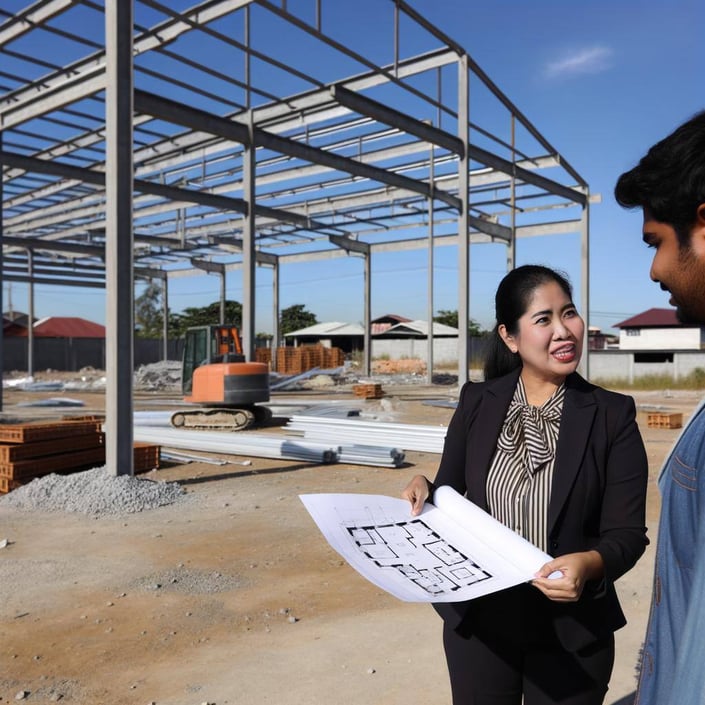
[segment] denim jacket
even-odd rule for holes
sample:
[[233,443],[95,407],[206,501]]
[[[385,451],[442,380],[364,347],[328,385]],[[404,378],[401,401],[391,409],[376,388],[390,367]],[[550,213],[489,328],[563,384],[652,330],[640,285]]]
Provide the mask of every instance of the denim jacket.
[[705,705],[705,400],[696,411],[675,445],[662,470],[658,481],[663,503],[660,515],[651,610],[641,659],[639,681],[634,705]]

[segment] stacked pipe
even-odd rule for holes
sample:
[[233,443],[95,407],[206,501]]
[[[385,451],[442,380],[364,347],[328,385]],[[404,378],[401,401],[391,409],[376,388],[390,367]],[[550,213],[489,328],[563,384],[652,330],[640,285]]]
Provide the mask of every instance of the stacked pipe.
[[399,467],[404,463],[405,456],[404,452],[396,448],[362,445],[342,445],[337,447],[338,462],[350,464],[355,464],[372,465],[384,467]]
[[334,441],[317,442],[297,437],[269,436],[257,433],[229,433],[206,431],[185,431],[177,429],[149,426],[134,426],[134,440],[159,443],[171,447],[217,453],[296,460],[327,464],[336,462],[387,467],[400,467],[404,460],[404,453],[396,448],[363,445],[351,443],[341,445]]
[[332,463],[337,461],[337,452],[328,444],[276,436],[267,436],[259,434],[229,433],[206,431],[186,431],[161,427],[135,426],[134,431],[134,439],[160,443],[171,447],[209,452],[295,460],[302,460],[319,463]]
[[306,441],[361,444],[369,446],[380,446],[435,453],[442,453],[446,430],[446,426],[438,426],[388,423],[377,421],[366,421],[359,419],[342,419],[297,415],[293,415],[285,427],[288,430],[301,433]]

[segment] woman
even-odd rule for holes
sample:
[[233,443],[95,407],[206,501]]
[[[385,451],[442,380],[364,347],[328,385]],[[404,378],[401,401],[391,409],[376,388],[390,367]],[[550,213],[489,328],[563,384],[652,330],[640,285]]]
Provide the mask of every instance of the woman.
[[[544,266],[526,265],[509,272],[499,285],[495,300],[497,325],[486,361],[484,383],[463,385],[457,409],[449,425],[440,467],[433,483],[418,474],[401,494],[411,502],[414,516],[433,498],[434,487],[447,484],[555,558],[544,565],[531,582],[467,602],[434,605],[444,619],[444,642],[454,705],[521,705],[595,705],[604,701],[614,659],[614,631],[626,624],[613,583],[636,563],[647,545],[645,518],[647,457],[635,420],[635,406],[632,398],[595,387],[575,373],[581,357],[584,324],[572,301],[572,287],[562,275]],[[561,577],[547,577],[558,570]]]

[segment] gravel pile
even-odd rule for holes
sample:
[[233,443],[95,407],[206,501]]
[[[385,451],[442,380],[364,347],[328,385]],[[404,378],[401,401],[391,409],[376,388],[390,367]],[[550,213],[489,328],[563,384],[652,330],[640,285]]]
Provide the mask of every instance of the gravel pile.
[[189,569],[181,565],[175,568],[141,578],[130,585],[132,589],[151,590],[163,590],[195,594],[218,593],[232,590],[242,587],[243,583],[242,579],[215,571],[209,571]]
[[0,507],[7,506],[25,510],[58,511],[83,513],[91,516],[119,515],[139,512],[174,503],[185,497],[185,491],[178,483],[155,481],[125,475],[115,476],[104,466],[85,471],[66,475],[52,474],[39,478],[0,497]]

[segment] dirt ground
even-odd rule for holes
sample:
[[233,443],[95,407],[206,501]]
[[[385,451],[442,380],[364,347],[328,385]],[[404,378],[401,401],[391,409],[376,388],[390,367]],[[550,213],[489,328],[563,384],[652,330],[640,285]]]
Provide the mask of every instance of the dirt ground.
[[[397,496],[413,473],[435,474],[438,455],[409,451],[405,468],[391,469],[347,465],[319,466],[306,463],[251,458],[252,465],[173,464],[158,470],[158,478],[182,482],[189,495],[187,502],[127,516],[96,519],[74,514],[23,512],[0,506],[0,538],[10,541],[0,555],[0,703],[22,698],[28,702],[115,705],[277,704],[446,705],[450,697],[440,639],[440,622],[430,606],[400,602],[362,579],[328,546],[297,497],[302,492],[356,492]],[[617,584],[629,625],[617,634],[617,661],[607,701],[610,705],[634,690],[634,671],[648,610],[658,505],[655,473],[678,431],[647,428],[646,411],[655,408],[683,412],[686,419],[698,400],[697,392],[636,394],[651,470],[648,518],[653,543],[640,563]],[[424,399],[455,399],[456,387],[386,387],[387,399],[362,401],[366,413],[393,414],[396,422],[446,424],[453,410],[424,404]],[[12,418],[30,413],[15,404],[48,396],[5,390],[3,417]],[[66,394],[87,404],[80,413],[103,410],[102,393]],[[155,394],[136,396],[137,408],[166,408],[170,401]],[[327,394],[312,392],[316,401],[353,396],[333,390]],[[38,416],[61,416],[67,409],[40,409]],[[283,393],[274,402],[291,398]]]

